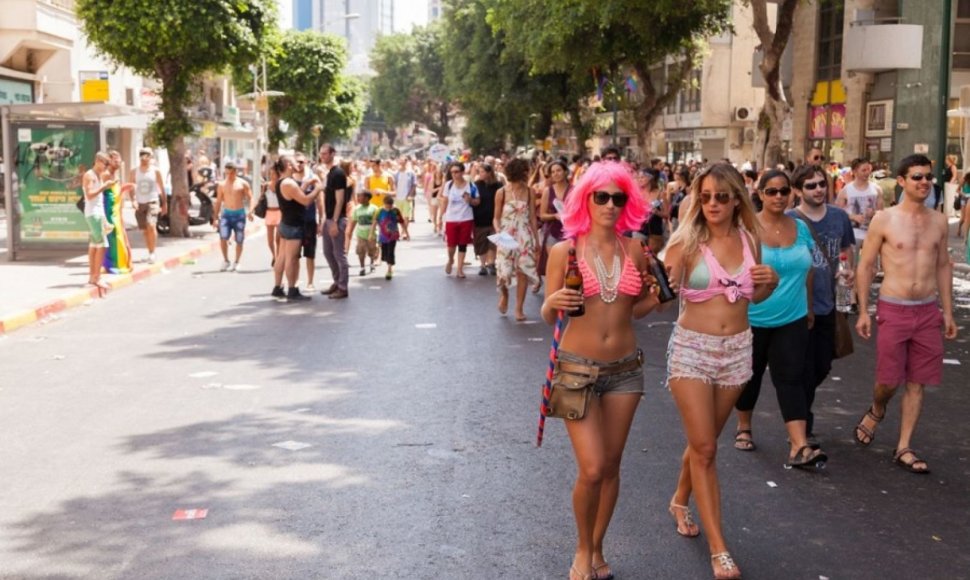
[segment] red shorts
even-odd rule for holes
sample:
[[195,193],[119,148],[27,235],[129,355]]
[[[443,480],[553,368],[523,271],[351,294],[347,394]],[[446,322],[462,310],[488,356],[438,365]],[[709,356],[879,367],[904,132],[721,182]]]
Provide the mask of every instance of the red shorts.
[[445,233],[448,247],[463,245],[469,245],[473,243],[474,225],[474,220],[454,222],[446,222],[445,227]]
[[935,300],[926,304],[910,305],[896,304],[880,299],[877,305],[877,354],[876,383],[894,386],[908,382],[926,385],[938,385],[942,382],[943,354],[943,315]]

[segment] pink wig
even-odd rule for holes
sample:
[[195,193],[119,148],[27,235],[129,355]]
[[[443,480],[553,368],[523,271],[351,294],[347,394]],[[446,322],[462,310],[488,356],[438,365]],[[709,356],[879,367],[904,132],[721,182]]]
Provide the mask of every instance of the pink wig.
[[637,185],[628,169],[622,163],[612,162],[596,162],[589,167],[572,189],[565,202],[565,210],[562,215],[565,237],[574,239],[588,233],[591,228],[591,218],[588,208],[588,202],[591,194],[613,183],[629,197],[622,210],[615,226],[616,234],[621,235],[626,232],[639,230],[642,223],[649,217],[648,208]]

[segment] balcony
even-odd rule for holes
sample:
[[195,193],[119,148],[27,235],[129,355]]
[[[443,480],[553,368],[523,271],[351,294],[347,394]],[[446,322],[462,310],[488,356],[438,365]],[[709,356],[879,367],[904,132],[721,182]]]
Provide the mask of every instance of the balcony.
[[874,73],[899,69],[920,69],[922,64],[923,25],[900,24],[893,18],[891,23],[881,23],[876,20],[852,22],[844,40],[843,62],[847,72]]
[[34,73],[59,50],[71,50],[78,35],[78,25],[74,12],[74,0],[3,0],[3,10],[0,14],[0,66],[30,73]]

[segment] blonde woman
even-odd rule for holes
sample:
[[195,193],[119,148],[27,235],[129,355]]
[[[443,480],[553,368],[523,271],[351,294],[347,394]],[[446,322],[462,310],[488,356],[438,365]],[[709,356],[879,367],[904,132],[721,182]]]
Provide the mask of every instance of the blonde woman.
[[678,482],[670,507],[679,534],[693,538],[700,533],[689,512],[688,501],[693,493],[707,535],[715,579],[734,579],[742,576],[729,552],[721,528],[720,492],[715,461],[718,437],[744,386],[752,376],[752,334],[748,320],[748,305],[765,300],[780,281],[774,269],[760,263],[758,231],[760,227],[742,177],[735,168],[726,164],[715,164],[700,173],[694,181],[678,228],[670,240],[666,258],[672,280],[679,281],[682,308],[668,346],[668,384],[681,415],[688,443],[683,454]]

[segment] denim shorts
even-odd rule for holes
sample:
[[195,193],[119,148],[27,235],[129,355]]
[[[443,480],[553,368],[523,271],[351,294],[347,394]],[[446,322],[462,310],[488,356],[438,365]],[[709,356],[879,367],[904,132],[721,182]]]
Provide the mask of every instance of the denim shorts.
[[241,244],[244,242],[246,222],[247,218],[245,209],[233,210],[223,209],[219,221],[219,235],[222,240],[228,240],[234,232],[236,243]]
[[[644,393],[642,365],[633,370],[610,374],[600,374],[593,386],[593,392],[597,395],[616,393],[631,393],[640,394]],[[565,351],[560,350],[558,354],[558,360],[576,364],[603,368],[628,362],[636,359],[642,355],[639,350],[627,356],[615,361],[603,361],[587,358]]]
[[303,240],[304,234],[304,226],[294,226],[283,223],[278,224],[278,232],[283,239],[292,240]]

